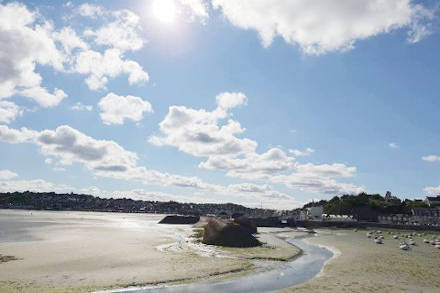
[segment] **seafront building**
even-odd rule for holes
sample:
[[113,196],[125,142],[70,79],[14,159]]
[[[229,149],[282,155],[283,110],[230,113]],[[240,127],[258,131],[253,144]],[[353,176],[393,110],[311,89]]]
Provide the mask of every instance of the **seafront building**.
[[382,215],[378,217],[378,222],[385,224],[410,225],[421,225],[436,226],[440,226],[440,195],[435,197],[428,197],[423,201],[430,207],[426,208],[422,208],[416,207],[411,209],[411,214],[402,214]]
[[434,197],[426,197],[425,202],[429,207],[439,207],[440,205],[440,195],[438,195]]

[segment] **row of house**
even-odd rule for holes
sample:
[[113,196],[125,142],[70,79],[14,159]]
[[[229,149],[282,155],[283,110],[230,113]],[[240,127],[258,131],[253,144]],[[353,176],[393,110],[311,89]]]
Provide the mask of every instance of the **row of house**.
[[380,223],[392,224],[411,225],[421,225],[440,226],[440,195],[433,197],[427,197],[424,201],[428,206],[428,208],[411,208],[411,215],[403,214],[398,214],[382,216],[377,217]]
[[[386,224],[411,225],[423,225],[440,226],[440,195],[433,197],[426,197],[425,202],[429,207],[427,208],[413,208],[410,215],[406,214],[380,215],[378,217],[378,222]],[[328,215],[323,213],[323,206],[315,206],[302,210],[297,210],[293,218],[297,220],[322,221],[331,221],[338,222],[357,221],[350,215]],[[388,197],[392,199],[391,194]]]

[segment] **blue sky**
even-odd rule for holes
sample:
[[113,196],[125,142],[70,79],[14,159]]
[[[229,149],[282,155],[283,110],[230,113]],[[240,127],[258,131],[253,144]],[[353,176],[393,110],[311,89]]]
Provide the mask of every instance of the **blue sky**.
[[402,197],[417,198],[440,192],[439,72],[440,68],[437,2],[401,0],[352,2],[341,0],[328,7],[325,1],[260,1],[192,0],[134,1],[74,2],[63,3],[50,1],[0,2],[0,189],[4,191],[25,190],[85,192],[105,197],[125,196],[142,199],[217,202],[230,201],[247,205],[280,208],[295,207],[311,200],[358,192],[384,193],[387,189]]

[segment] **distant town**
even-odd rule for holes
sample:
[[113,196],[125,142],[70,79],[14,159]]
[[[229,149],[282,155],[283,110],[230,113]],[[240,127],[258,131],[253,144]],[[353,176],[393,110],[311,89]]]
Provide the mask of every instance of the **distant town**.
[[[0,193],[0,208],[5,209],[54,210],[65,210],[109,212],[173,214],[211,216],[229,218],[244,216],[259,219],[263,223],[279,223],[284,224],[307,221],[312,222],[339,223],[375,223],[387,225],[403,225],[440,227],[440,195],[432,197],[428,196],[423,199],[402,200],[387,191],[386,195],[361,193],[357,195],[348,195],[336,196],[329,200],[324,200],[309,203],[300,208],[292,210],[278,210],[258,208],[251,208],[232,203],[218,204],[183,203],[172,201],[165,202],[155,201],[134,200],[129,198],[101,198],[90,195],[69,193],[70,194],[58,194],[53,192],[41,193],[27,191],[25,192]],[[272,219],[267,222],[263,219]]]

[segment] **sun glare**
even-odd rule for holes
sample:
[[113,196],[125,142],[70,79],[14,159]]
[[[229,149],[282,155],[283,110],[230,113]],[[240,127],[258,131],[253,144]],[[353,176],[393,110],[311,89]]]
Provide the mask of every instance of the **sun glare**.
[[176,17],[177,12],[176,5],[174,1],[175,0],[154,0],[152,6],[153,16],[154,14],[155,18],[162,22],[166,23],[170,23],[174,21]]

